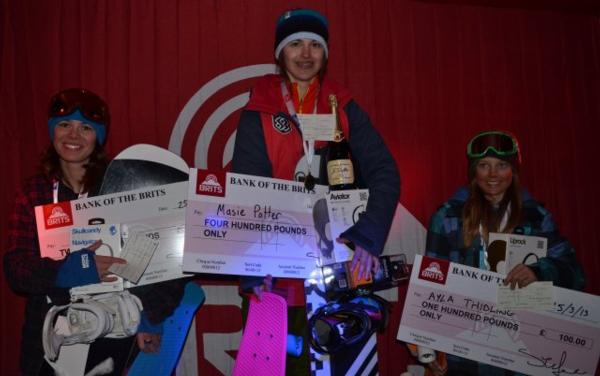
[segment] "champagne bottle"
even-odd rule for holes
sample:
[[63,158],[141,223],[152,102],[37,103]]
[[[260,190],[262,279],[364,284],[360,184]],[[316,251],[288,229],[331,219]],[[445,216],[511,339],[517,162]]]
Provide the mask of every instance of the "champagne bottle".
[[354,189],[354,173],[349,144],[344,135],[341,125],[337,100],[336,96],[332,94],[328,97],[332,112],[334,116],[336,127],[334,140],[328,143],[327,164],[327,173],[330,190]]

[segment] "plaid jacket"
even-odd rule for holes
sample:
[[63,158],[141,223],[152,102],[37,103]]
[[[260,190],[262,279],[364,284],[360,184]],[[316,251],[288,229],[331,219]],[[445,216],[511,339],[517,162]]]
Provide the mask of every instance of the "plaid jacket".
[[[21,373],[37,375],[43,363],[42,330],[44,318],[51,305],[47,303],[47,295],[57,304],[65,304],[69,302],[68,290],[56,288],[54,284],[62,261],[40,257],[34,210],[34,206],[52,203],[52,182],[41,175],[36,175],[26,181],[16,196],[14,210],[8,225],[9,250],[4,254],[4,270],[6,278],[12,290],[27,299],[21,346]],[[183,294],[183,285],[186,280],[177,280],[139,287],[129,290],[141,299],[145,312],[151,323],[158,324],[171,314],[177,306]],[[76,200],[79,196],[63,184],[59,184],[58,201]]]
[[[548,242],[547,256],[531,266],[539,281],[551,281],[557,286],[580,290],[584,288],[584,279],[582,270],[576,259],[574,250],[569,241],[560,234],[551,214],[524,190],[523,195],[523,213],[521,222],[515,231],[516,233],[547,238]],[[470,266],[479,267],[479,260],[482,253],[482,245],[480,237],[476,238],[469,247],[464,246],[462,238],[462,209],[468,195],[468,190],[462,187],[452,198],[441,206],[431,218],[427,236],[426,249],[427,255],[444,259]]]
[[[548,247],[547,256],[531,266],[538,279],[542,281],[552,281],[554,285],[574,289],[581,290],[584,285],[584,278],[582,270],[575,257],[575,252],[568,240],[561,236],[551,215],[543,206],[524,191],[523,196],[523,213],[521,222],[515,232],[522,234],[548,238]],[[463,244],[462,233],[462,210],[469,193],[466,188],[462,188],[443,204],[434,214],[431,218],[427,235],[426,250],[426,255],[441,258],[454,262],[475,267],[479,267],[483,251],[480,237],[476,238],[468,247]],[[512,375],[516,373],[495,367],[450,355],[448,355],[449,375],[452,371],[467,375]]]

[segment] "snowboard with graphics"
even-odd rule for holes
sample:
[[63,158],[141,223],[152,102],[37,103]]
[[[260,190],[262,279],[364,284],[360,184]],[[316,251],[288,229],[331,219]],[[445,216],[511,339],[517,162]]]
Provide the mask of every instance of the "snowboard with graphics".
[[[374,375],[378,373],[377,340],[377,335],[374,333],[362,342],[357,343],[350,349],[332,355],[320,354],[310,346],[311,376]],[[326,292],[322,268],[316,268],[314,278],[304,280],[307,316],[308,320],[316,310],[328,302]],[[334,244],[325,230],[329,221],[325,199],[321,198],[313,206],[313,216],[316,231],[319,235],[319,246],[322,255],[330,253]]]
[[106,170],[101,188],[99,194],[102,195],[173,183],[187,181],[189,169],[185,161],[175,154],[167,150],[153,145],[145,144],[136,144],[126,149],[117,155],[111,162]]
[[[175,154],[165,149],[150,144],[138,144],[125,149],[113,159],[106,170],[99,194],[103,195],[149,187],[187,181],[189,169],[186,162]],[[192,282],[188,282],[181,302],[173,314],[165,320],[160,351],[154,354],[139,353],[129,371],[130,375],[142,375],[151,374],[168,376],[172,374],[181,353],[190,326],[197,310],[204,300],[204,293],[201,287]]]

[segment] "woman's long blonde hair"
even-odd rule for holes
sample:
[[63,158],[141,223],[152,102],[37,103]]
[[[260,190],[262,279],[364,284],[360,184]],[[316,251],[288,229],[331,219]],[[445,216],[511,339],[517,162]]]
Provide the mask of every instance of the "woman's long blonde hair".
[[487,243],[490,232],[500,232],[499,228],[504,212],[510,204],[510,214],[506,226],[501,232],[506,233],[511,233],[520,222],[522,210],[522,198],[518,174],[514,173],[512,178],[512,182],[500,203],[499,210],[494,208],[490,202],[485,197],[483,192],[477,183],[476,178],[472,179],[469,187],[470,189],[468,198],[464,205],[462,213],[463,231],[463,240],[465,247],[469,247],[473,241],[479,234],[479,227],[481,224],[483,240]]

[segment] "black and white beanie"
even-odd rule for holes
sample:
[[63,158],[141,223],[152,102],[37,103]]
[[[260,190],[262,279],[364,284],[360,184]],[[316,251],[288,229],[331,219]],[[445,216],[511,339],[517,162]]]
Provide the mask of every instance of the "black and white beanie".
[[320,13],[314,10],[308,9],[295,9],[287,11],[280,16],[277,22],[275,42],[275,58],[278,59],[283,48],[290,42],[297,39],[311,39],[317,41],[324,47],[325,57],[328,57],[328,49],[327,44],[329,36],[327,19]]

